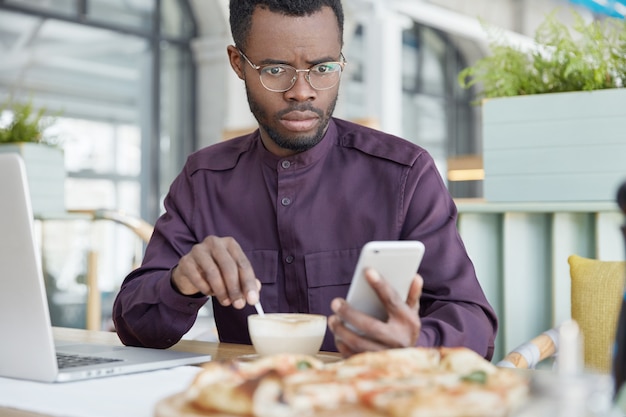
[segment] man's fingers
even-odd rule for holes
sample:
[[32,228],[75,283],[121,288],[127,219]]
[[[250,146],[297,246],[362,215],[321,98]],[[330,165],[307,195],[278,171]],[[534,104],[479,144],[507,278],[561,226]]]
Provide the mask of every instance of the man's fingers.
[[249,261],[237,243],[235,241],[236,247],[233,248],[234,253],[233,254],[238,270],[239,281],[241,286],[243,307],[246,302],[251,305],[256,304],[259,300],[259,292],[261,285],[260,281],[256,277],[251,265]]
[[[235,308],[243,308],[245,303],[239,279],[239,270],[236,259],[240,256],[246,256],[242,254],[238,244],[231,238],[218,238],[211,236],[202,243],[208,246],[210,256],[203,260],[203,268],[207,268],[207,278],[220,302],[227,299]],[[213,282],[221,281],[221,289],[215,288]]]
[[423,279],[420,274],[416,274],[409,289],[409,293],[407,297],[406,303],[411,309],[415,311],[419,311],[420,303],[419,303],[423,288]]
[[189,254],[183,258],[190,257],[189,263],[196,263],[197,274],[193,274],[193,281],[197,286],[202,285],[197,280],[205,281],[211,294],[220,302],[220,304],[226,306],[232,303],[228,290],[224,281],[221,268],[216,261],[215,254],[215,248],[210,245],[207,238],[202,243],[193,246]]
[[[368,269],[365,273],[366,278],[380,299],[388,313],[388,318],[384,321],[379,320],[360,312],[349,306],[344,299],[336,299],[332,301],[331,308],[335,314],[337,322],[331,321],[334,325],[331,329],[335,335],[342,343],[342,353],[378,350],[385,348],[401,347],[414,345],[419,335],[421,324],[419,316],[419,301],[422,291],[423,281],[420,275],[416,273],[405,300],[380,275],[376,270]],[[358,329],[362,334],[354,333],[353,328]],[[349,328],[343,323],[349,323]]]
[[336,314],[337,318],[340,322],[341,326],[344,326],[344,323],[348,323],[358,331],[364,332],[366,328],[369,332],[371,328],[371,323],[377,320],[368,315],[353,308],[342,298],[337,298],[331,301],[331,310]]
[[244,308],[246,303],[253,304],[258,303],[261,284],[255,275],[252,266],[239,245],[232,237],[223,237],[209,236],[200,243],[193,246],[189,253],[183,256],[173,272],[172,279],[175,286],[184,294],[190,295],[198,292],[215,297],[222,306],[232,305],[238,309]]
[[260,296],[259,297],[259,292],[261,288],[261,281],[255,278],[255,284],[256,284],[254,289],[251,289],[246,292],[246,299],[248,303],[248,304],[253,305],[259,302]]
[[333,333],[335,340],[336,347],[343,357],[348,357],[356,353],[367,351],[376,351],[385,349],[385,346],[375,340],[369,339],[360,335],[349,328],[345,324],[339,317],[338,315],[331,315],[328,320],[329,327]]
[[[213,272],[207,275],[207,279],[218,299],[222,305],[232,304],[235,308],[240,309],[244,308],[248,300],[258,300],[258,294],[257,281],[250,263],[238,243],[231,237],[218,238],[214,236],[209,236],[203,243],[209,251],[210,256],[206,261],[206,268],[212,268],[211,261],[215,264],[216,268]],[[213,284],[218,282],[219,289]]]
[[404,308],[405,302],[389,283],[374,269],[368,268],[365,272],[365,276],[369,284],[374,290],[390,315],[397,310]]
[[196,294],[199,292],[207,295],[211,295],[211,289],[207,282],[201,277],[196,264],[192,270],[192,273],[186,272],[188,268],[184,258],[181,258],[181,260],[177,266],[173,270],[171,279],[174,286],[181,294],[188,295]]

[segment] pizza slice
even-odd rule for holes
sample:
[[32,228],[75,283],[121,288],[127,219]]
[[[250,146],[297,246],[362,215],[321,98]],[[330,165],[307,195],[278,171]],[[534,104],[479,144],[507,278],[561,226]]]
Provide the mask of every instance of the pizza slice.
[[340,362],[325,364],[314,357],[298,355],[274,355],[250,362],[213,362],[206,365],[186,392],[188,401],[199,410],[244,416],[269,417],[319,416],[344,414],[351,409],[351,415],[401,417],[504,417],[527,395],[528,381],[512,369],[498,368],[471,350],[464,348],[405,348],[358,354]]
[[[267,403],[275,402],[277,406],[281,406],[280,394],[284,379],[287,375],[298,374],[306,370],[323,368],[324,363],[312,356],[287,354],[264,357],[254,361],[209,362],[203,366],[203,370],[198,373],[185,393],[188,402],[199,409],[236,415],[254,416],[268,414],[258,414],[268,407]],[[284,415],[283,407],[279,407],[274,411],[277,415]]]

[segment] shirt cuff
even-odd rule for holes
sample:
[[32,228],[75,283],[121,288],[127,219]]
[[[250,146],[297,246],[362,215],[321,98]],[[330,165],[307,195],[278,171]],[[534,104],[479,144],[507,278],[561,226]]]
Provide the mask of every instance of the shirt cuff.
[[199,293],[192,295],[185,295],[179,292],[173,285],[171,281],[171,269],[159,283],[159,289],[160,299],[169,307],[184,314],[196,314],[201,307],[206,303],[209,297],[201,293]]

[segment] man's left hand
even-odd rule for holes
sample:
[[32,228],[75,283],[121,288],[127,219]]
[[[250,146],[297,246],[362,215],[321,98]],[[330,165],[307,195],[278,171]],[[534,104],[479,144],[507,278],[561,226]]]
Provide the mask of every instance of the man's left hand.
[[[328,319],[328,324],[335,337],[336,346],[344,358],[360,352],[415,346],[421,330],[421,321],[419,317],[419,300],[422,292],[423,280],[420,275],[416,274],[412,283],[406,300],[402,300],[399,294],[374,269],[368,269],[365,274],[367,280],[381,300],[387,311],[388,319],[384,322],[365,314],[353,308],[343,298],[335,298],[330,305],[334,313]],[[349,322],[352,327],[360,332],[358,333],[345,325]]]

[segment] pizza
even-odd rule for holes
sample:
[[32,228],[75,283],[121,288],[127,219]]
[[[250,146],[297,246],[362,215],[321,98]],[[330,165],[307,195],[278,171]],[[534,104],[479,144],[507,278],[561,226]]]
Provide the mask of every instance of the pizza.
[[397,417],[501,417],[509,415],[528,395],[528,379],[513,369],[497,367],[468,348],[421,348],[417,347],[362,353],[337,362],[325,363],[313,356],[286,354],[263,357],[253,361],[212,362],[205,364],[184,393],[187,403],[201,414],[264,417],[285,417],[327,415],[341,415],[344,410],[361,410],[354,415]]

